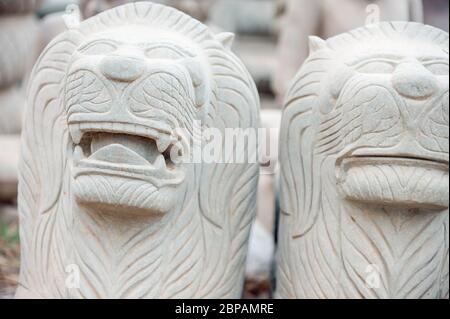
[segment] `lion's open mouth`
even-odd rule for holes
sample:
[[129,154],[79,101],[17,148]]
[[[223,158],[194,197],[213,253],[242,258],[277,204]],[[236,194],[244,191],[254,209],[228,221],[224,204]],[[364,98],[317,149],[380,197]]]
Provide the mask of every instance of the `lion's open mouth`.
[[177,139],[170,134],[154,128],[144,127],[131,124],[110,123],[71,125],[71,133],[74,144],[74,162],[76,167],[85,170],[104,171],[109,174],[124,174],[139,175],[164,179],[175,179],[179,173],[179,165],[172,159],[174,152],[183,152],[178,148]]

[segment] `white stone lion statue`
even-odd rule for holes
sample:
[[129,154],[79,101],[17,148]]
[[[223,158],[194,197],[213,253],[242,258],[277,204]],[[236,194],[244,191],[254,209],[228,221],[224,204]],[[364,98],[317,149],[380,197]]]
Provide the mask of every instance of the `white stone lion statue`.
[[250,226],[255,213],[258,172],[258,163],[233,164],[175,163],[169,153],[181,143],[174,129],[181,128],[193,135],[193,121],[201,121],[203,128],[258,128],[259,101],[254,83],[241,63],[230,51],[231,36],[227,34],[214,35],[201,23],[174,9],[160,5],[142,2],[124,5],[104,12],[80,23],[68,16],[69,30],[59,36],[49,44],[35,65],[28,94],[28,103],[23,141],[19,193],[22,258],[18,298],[239,298],[243,287],[245,259]]
[[277,296],[281,298],[448,298],[449,286],[449,218],[448,214],[449,194],[448,160],[449,156],[449,34],[432,27],[416,23],[376,23],[324,41],[317,38],[311,38],[311,54],[292,83],[286,101],[280,134],[281,196],[281,218],[277,274]]

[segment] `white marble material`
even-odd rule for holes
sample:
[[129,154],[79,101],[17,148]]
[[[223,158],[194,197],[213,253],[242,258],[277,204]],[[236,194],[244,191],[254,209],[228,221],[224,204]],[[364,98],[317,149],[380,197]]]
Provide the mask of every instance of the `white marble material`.
[[281,205],[282,211],[277,273],[277,296],[283,298],[448,298],[449,276],[449,178],[448,174],[449,146],[449,39],[447,33],[423,24],[398,22],[373,25],[355,30],[324,41],[318,38],[311,38],[311,53],[293,82],[287,97],[280,133],[281,193]]
[[231,35],[226,34],[214,35],[203,24],[171,8],[146,2],[117,7],[80,23],[71,17],[65,19],[71,29],[59,36],[49,44],[34,69],[30,86],[19,183],[19,209],[21,230],[22,260],[18,298],[195,298],[240,298],[242,290],[250,226],[255,216],[259,164],[175,164],[167,151],[179,146],[176,128],[185,128],[192,135],[193,120],[201,120],[204,128],[258,128],[259,103],[254,83],[243,66],[230,50]]

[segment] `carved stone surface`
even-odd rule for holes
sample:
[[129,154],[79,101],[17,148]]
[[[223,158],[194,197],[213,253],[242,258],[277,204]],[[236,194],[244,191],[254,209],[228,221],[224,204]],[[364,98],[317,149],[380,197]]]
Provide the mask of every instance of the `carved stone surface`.
[[287,98],[280,132],[281,194],[282,212],[280,230],[277,275],[277,296],[284,298],[448,298],[449,276],[449,178],[448,174],[449,146],[449,34],[432,27],[416,23],[382,23],[358,29],[324,41],[317,38],[310,39],[312,52],[293,82]]
[[[167,155],[167,149],[178,146],[176,127],[184,128],[193,135],[193,120],[201,120],[204,127],[227,128],[257,128],[259,103],[254,84],[243,66],[230,51],[229,35],[213,35],[204,25],[174,9],[146,2],[114,8],[80,23],[67,18],[72,28],[51,42],[35,66],[30,87],[19,180],[19,202],[22,258],[20,283],[17,297],[130,298],[239,298],[242,292],[248,236],[255,213],[258,172],[258,164],[175,164]],[[74,283],[73,277],[67,279],[66,268],[79,275],[79,287],[74,289],[67,282]]]

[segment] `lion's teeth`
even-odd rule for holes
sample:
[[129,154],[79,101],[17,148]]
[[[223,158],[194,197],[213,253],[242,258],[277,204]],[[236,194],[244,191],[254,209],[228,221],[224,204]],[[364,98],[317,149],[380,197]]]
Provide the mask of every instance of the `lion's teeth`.
[[76,145],[74,149],[73,158],[75,166],[76,165],[78,164],[80,160],[82,160],[84,156],[83,151],[81,146],[77,145]]
[[80,144],[82,137],[83,133],[82,132],[77,125],[75,125],[70,127],[70,134],[75,145],[76,144]]
[[159,170],[162,169],[166,169],[166,163],[163,155],[159,154],[161,155],[158,155],[153,165],[154,165],[155,168]]
[[159,152],[162,153],[166,151],[169,146],[171,142],[171,141],[169,137],[162,135],[157,141],[157,147]]

